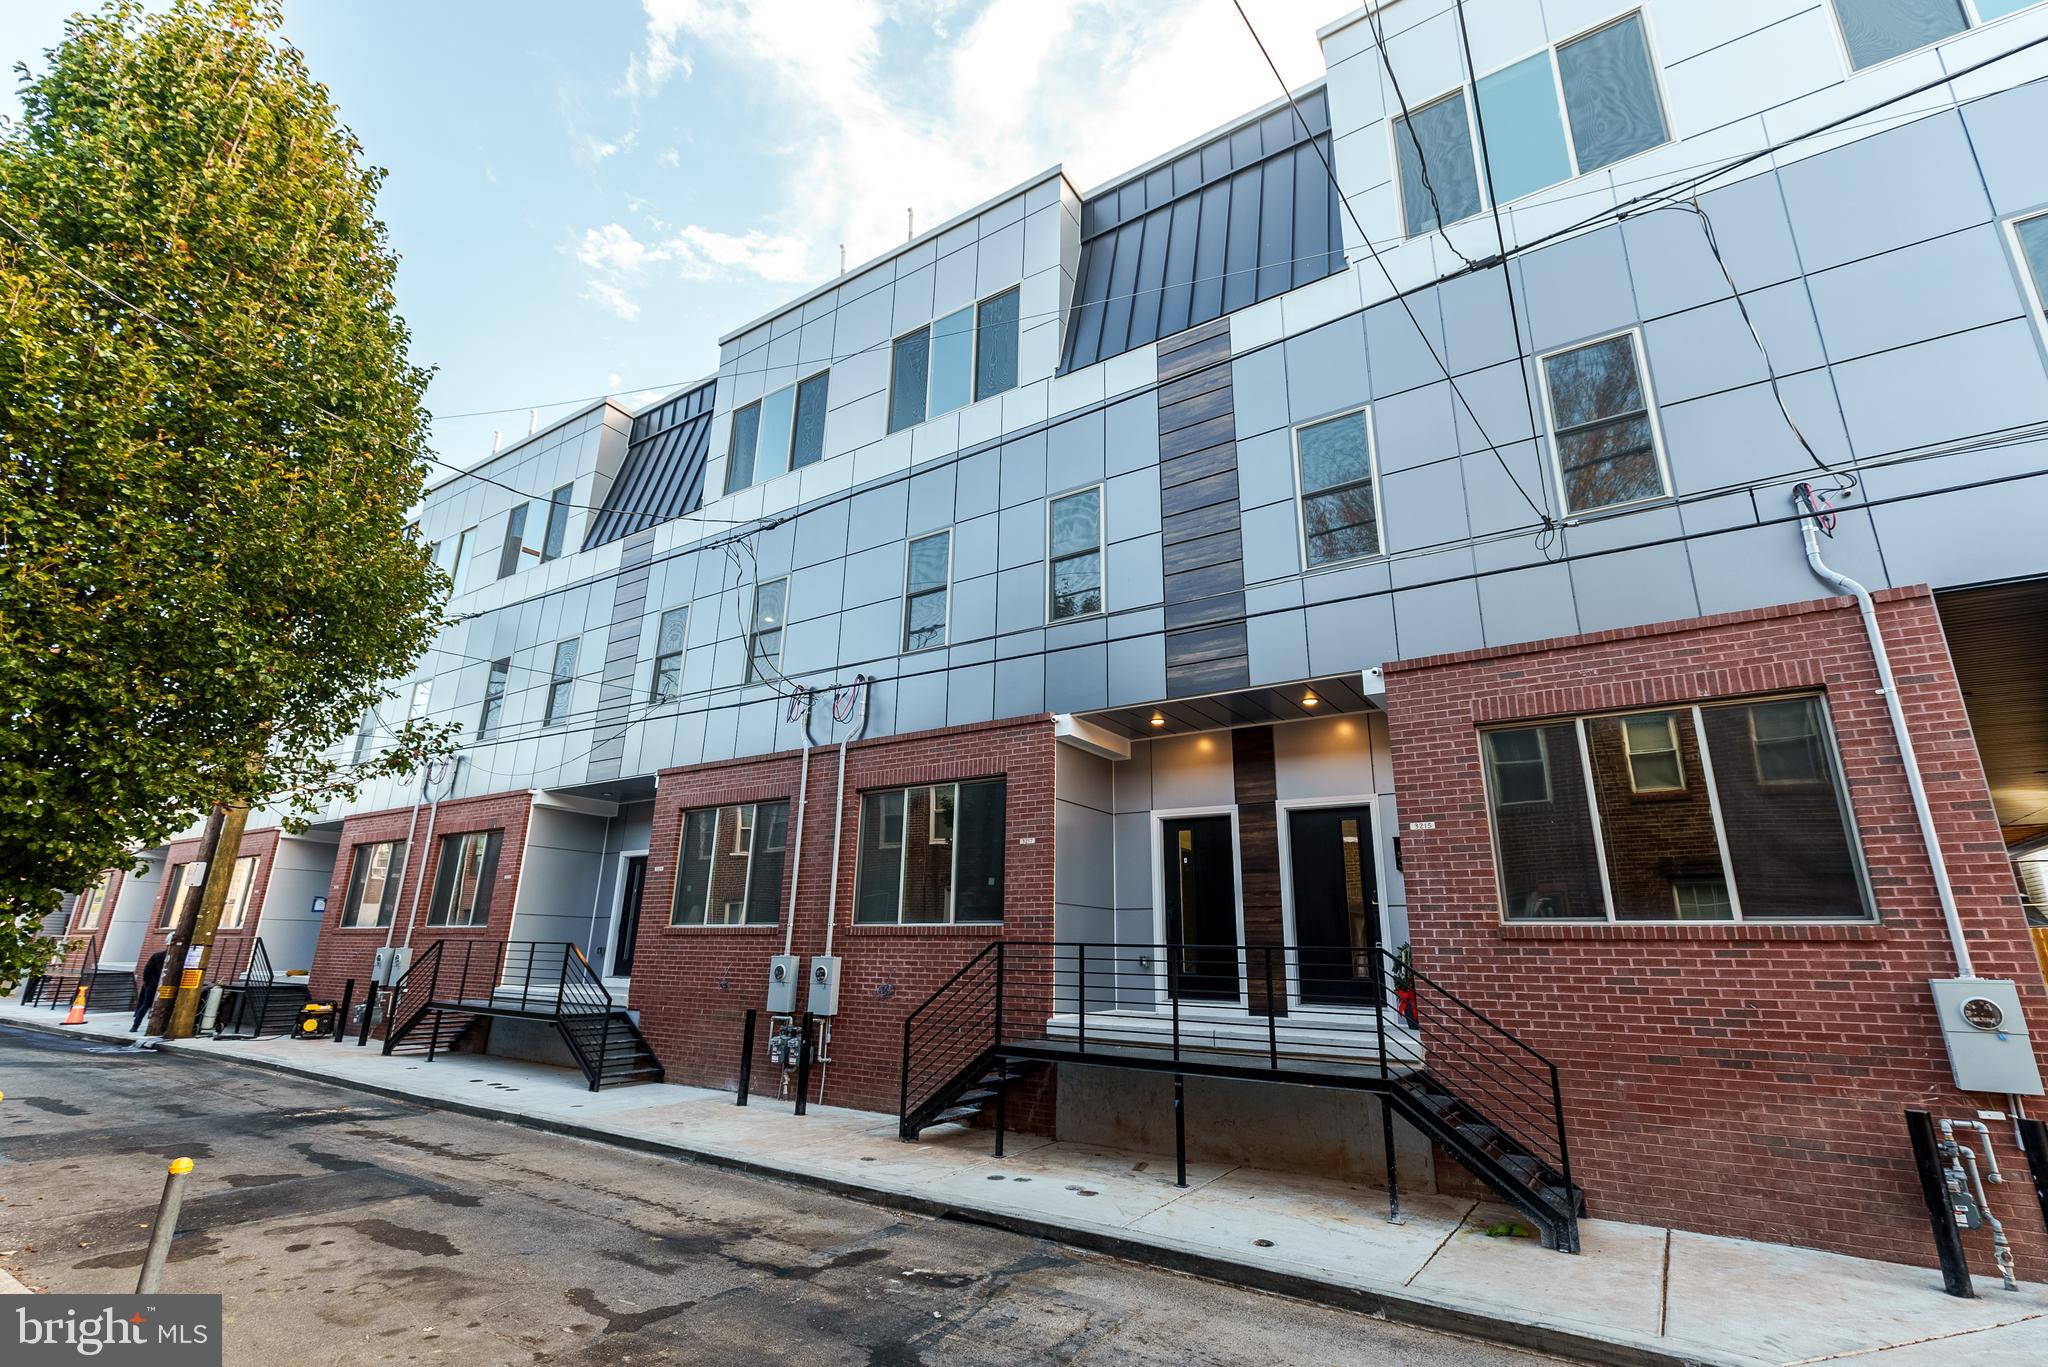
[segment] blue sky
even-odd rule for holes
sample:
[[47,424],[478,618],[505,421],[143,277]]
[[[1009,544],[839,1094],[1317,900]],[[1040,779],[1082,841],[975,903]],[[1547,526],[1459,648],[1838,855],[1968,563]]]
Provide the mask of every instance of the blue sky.
[[[903,240],[907,207],[926,228],[1060,161],[1083,191],[1273,97],[1278,91],[1229,0],[583,0],[287,0],[287,28],[375,162],[390,172],[379,204],[402,260],[398,292],[420,362],[439,368],[430,395],[440,453],[463,463],[487,454],[494,428],[517,438],[538,406],[541,425],[572,410],[559,401],[672,389],[715,369],[717,338],[838,272],[840,243],[854,266]],[[1291,85],[1321,74],[1313,28],[1350,10],[1349,0],[1246,0]],[[76,1],[8,0],[0,8],[0,58],[38,65]],[[19,112],[9,79],[0,116]]]

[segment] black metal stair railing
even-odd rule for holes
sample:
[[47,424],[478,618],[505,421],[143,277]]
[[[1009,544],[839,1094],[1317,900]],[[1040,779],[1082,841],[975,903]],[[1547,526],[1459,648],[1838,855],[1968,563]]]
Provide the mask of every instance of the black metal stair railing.
[[962,1097],[984,1095],[990,1067],[998,1060],[1070,1061],[1374,1091],[1541,1226],[1547,1243],[1574,1250],[1581,1195],[1572,1182],[1561,1083],[1556,1065],[1512,1031],[1400,957],[1381,950],[1274,944],[1122,944],[1002,940],[985,947],[904,1019],[899,1126],[910,1140]]
[[386,1031],[382,1047],[382,1054],[390,1055],[432,1009],[439,998],[439,981],[447,941],[437,940],[412,961],[406,972],[388,989],[385,1010]]
[[89,935],[68,949],[38,977],[32,979],[24,995],[24,1005],[48,1004],[52,1009],[67,1009],[81,985],[87,989],[89,1007],[99,964],[99,948],[96,936]]

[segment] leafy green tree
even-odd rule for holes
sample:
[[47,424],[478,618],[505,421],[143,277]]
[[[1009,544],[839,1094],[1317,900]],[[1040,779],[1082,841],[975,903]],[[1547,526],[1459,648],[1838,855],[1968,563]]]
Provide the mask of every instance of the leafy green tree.
[[67,891],[175,832],[214,801],[270,802],[301,816],[373,775],[404,772],[448,742],[436,727],[393,723],[399,743],[361,770],[329,755],[434,637],[447,584],[406,516],[424,488],[427,372],[412,363],[392,290],[397,261],[374,209],[380,180],[300,54],[283,40],[272,0],[182,0],[155,16],[126,0],[74,18],[38,75],[18,66],[24,116],[0,125],[0,979],[31,970],[38,924]]

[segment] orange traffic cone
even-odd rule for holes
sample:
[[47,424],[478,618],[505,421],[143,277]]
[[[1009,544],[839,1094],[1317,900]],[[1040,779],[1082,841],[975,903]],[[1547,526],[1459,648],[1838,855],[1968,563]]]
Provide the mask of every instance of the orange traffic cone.
[[85,1009],[88,992],[88,986],[81,984],[77,990],[66,1018],[61,1024],[67,1026],[82,1025],[86,1023]]

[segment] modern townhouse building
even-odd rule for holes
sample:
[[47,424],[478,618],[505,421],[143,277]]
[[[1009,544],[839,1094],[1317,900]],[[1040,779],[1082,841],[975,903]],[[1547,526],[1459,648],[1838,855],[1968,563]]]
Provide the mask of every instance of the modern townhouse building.
[[[2048,1002],[2014,871],[2048,840],[2048,223],[2048,5],[1999,0],[1385,0],[1322,29],[1322,78],[1085,194],[1056,167],[726,335],[717,373],[636,415],[602,402],[431,491],[421,523],[456,582],[452,626],[386,705],[464,724],[461,758],[412,784],[384,783],[318,829],[335,842],[311,989],[332,998],[395,947],[409,976],[386,1028],[441,1047],[576,1058],[594,1073],[737,1086],[751,1008],[755,1090],[786,1091],[785,1029],[817,1008],[809,1099],[902,1113],[905,1132],[977,1115],[1108,1143],[1196,1150],[1338,1175],[1482,1185],[1571,1248],[1577,1210],[1924,1263],[1927,1230],[1902,1112],[2018,1111],[2041,1093],[2033,1042]],[[2009,1220],[2035,1273],[2048,1241]]]

